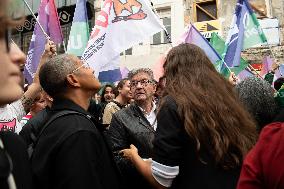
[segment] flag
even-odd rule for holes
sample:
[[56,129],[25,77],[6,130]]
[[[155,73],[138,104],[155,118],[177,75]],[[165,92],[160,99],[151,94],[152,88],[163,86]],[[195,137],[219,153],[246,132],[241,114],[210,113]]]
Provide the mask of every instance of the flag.
[[237,66],[240,64],[241,52],[242,50],[258,45],[262,44],[267,41],[267,40],[259,25],[258,21],[247,0],[238,0],[231,26],[229,31],[228,36],[226,43],[226,48],[224,52],[225,56],[224,60],[230,68],[231,67]]
[[269,56],[265,56],[267,57],[264,57],[262,65],[262,69],[261,70],[260,75],[264,77],[268,72],[272,70],[273,61]]
[[162,56],[161,54],[157,61],[154,65],[152,69],[153,70],[154,78],[157,82],[158,81],[160,80],[158,79],[164,75],[164,70],[163,66],[165,62],[166,58],[166,54],[162,54]]
[[244,69],[244,70],[240,72],[237,76],[239,79],[241,81],[248,77],[254,76],[254,74],[246,69]]
[[150,7],[150,2],[147,0],[134,0],[136,1],[125,0],[123,4],[120,0],[105,0],[96,21],[86,48],[82,56],[82,59],[90,64],[95,71],[95,75],[98,76],[100,72],[104,72],[104,74],[113,69],[120,69],[117,66],[113,67],[112,64],[115,57],[119,56],[121,52],[139,43],[149,39],[149,37],[165,29],[157,17],[152,11]]
[[99,73],[98,78],[100,82],[104,82],[108,83],[109,82],[114,83],[121,80],[122,79],[122,75],[120,69],[120,56],[118,55],[113,58],[113,59],[108,62],[108,64],[105,64],[103,68],[102,66],[101,69]]
[[71,28],[69,38],[67,49],[67,53],[69,54],[73,54],[77,56],[81,57],[87,45],[89,37],[89,29],[87,11],[86,4],[86,0],[77,0],[75,11]]
[[128,77],[129,69],[126,67],[124,66],[120,68],[120,70],[122,78],[123,79]]
[[[222,59],[221,57],[216,50],[212,47],[208,41],[194,26],[190,24],[186,33],[185,35],[184,33],[182,37],[183,38],[185,43],[189,43],[194,44],[201,48],[205,53],[210,60],[215,66],[218,71],[220,71],[220,67],[219,66],[222,61]],[[186,35],[185,39],[184,37]]]
[[283,77],[284,71],[284,65],[282,64],[280,64],[278,68],[275,70],[275,74],[277,77],[278,78]]
[[[38,20],[45,31],[50,37],[51,40],[56,44],[63,42],[63,38],[59,21],[56,7],[54,1],[55,0],[42,0],[39,8],[37,20]],[[41,56],[43,54],[45,47],[46,39],[38,24],[39,23],[36,23],[34,31],[32,37],[27,57],[24,73],[25,77],[28,81],[30,83],[32,83],[34,75],[35,75]]]
[[[224,51],[226,46],[225,43],[225,42],[217,33],[213,32],[211,36],[210,43],[212,46],[219,54],[221,56]],[[245,59],[241,58],[241,61],[239,66],[230,68],[231,71],[235,73],[235,75],[237,75],[241,72],[248,66],[248,62]],[[222,65],[221,72],[221,74],[228,78],[230,74],[230,72],[226,66]]]

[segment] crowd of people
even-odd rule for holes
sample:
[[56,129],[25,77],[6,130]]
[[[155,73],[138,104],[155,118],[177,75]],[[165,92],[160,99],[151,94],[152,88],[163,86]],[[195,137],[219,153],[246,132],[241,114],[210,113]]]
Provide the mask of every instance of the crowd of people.
[[253,76],[239,82],[232,72],[229,81],[218,73],[202,49],[192,44],[181,44],[171,49],[167,54],[164,65],[164,76],[155,82],[153,71],[147,67],[131,70],[126,78],[119,81],[117,85],[109,84],[102,86],[89,64],[70,54],[56,54],[56,46],[48,39],[33,81],[29,86],[24,88],[23,67],[27,57],[9,37],[10,29],[22,20],[11,20],[7,13],[8,0],[1,0],[0,7],[0,86],[0,189],[64,188],[131,189],[162,189],[166,188],[181,189],[193,188],[210,189],[284,189],[284,169],[282,165],[284,154],[284,143],[282,142],[284,134],[284,79],[280,78],[274,82],[274,87],[264,79]]

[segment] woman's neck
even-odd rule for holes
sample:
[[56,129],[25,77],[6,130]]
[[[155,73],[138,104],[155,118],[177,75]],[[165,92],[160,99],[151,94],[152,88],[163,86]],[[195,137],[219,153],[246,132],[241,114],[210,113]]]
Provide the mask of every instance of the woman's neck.
[[128,100],[124,98],[120,95],[119,95],[113,100],[115,101],[122,105],[126,105],[128,102]]

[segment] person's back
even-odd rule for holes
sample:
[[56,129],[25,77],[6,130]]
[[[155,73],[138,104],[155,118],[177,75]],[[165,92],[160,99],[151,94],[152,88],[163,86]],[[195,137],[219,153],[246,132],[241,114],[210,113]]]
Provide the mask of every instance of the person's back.
[[253,149],[249,152],[244,161],[237,189],[280,189],[284,188],[284,178],[283,180],[284,172],[283,160],[284,156],[284,145],[283,141],[284,129],[284,109],[282,109],[272,122],[263,128],[256,144]]
[[[154,146],[154,155],[153,160],[166,165],[179,165],[179,173],[173,182],[171,188],[176,188],[180,189],[184,188],[217,189],[235,189],[240,173],[241,165],[232,169],[225,170],[214,162],[214,157],[207,152],[206,150],[201,148],[199,156],[196,155],[196,149],[194,141],[186,132],[184,127],[184,123],[180,117],[173,117],[173,115],[178,115],[177,105],[173,98],[166,96],[163,105],[157,116],[158,122],[157,134],[155,135]],[[171,142],[165,142],[163,139],[168,136],[171,136]]]
[[[91,68],[76,57],[71,55],[64,54],[52,58],[40,69],[40,83],[42,87],[54,100],[48,118],[49,122],[45,124],[38,137],[31,159],[33,176],[36,188],[67,188],[71,189],[84,188],[111,189],[120,188],[119,179],[119,175],[109,149],[103,135],[98,129],[87,112],[92,94],[100,88],[100,83],[94,76],[94,72]],[[76,111],[76,114],[68,114],[55,118],[53,117],[66,110]]]
[[[116,188],[119,184],[115,165],[111,158],[111,153],[108,148],[103,136],[92,122],[85,117],[80,115],[66,115],[55,120],[46,128],[40,137],[35,149],[31,160],[34,176],[34,180],[37,188],[110,188]],[[56,100],[50,112],[50,116],[59,111],[66,110],[71,110],[79,112],[88,116],[88,113],[71,101],[62,99]],[[112,182],[108,182],[109,178],[112,178]]]
[[47,107],[41,111],[36,115],[29,120],[28,121],[24,126],[20,132],[19,134],[25,141],[27,145],[29,145],[35,142],[44,124],[47,120],[47,116],[51,108]]

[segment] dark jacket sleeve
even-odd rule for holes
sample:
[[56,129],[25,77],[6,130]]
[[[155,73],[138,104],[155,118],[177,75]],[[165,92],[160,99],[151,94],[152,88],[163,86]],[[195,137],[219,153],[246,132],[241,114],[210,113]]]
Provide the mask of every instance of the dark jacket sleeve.
[[106,133],[107,133],[107,137],[114,155],[114,159],[122,175],[123,175],[126,179],[127,175],[132,176],[137,174],[137,172],[135,168],[131,162],[125,158],[120,154],[119,153],[120,150],[125,149],[130,147],[129,140],[128,142],[128,137],[129,137],[126,130],[123,125],[117,113],[116,112],[113,116],[109,129]]
[[70,189],[87,188],[93,188],[100,189],[102,188],[100,176],[97,171],[99,171],[99,164],[104,163],[99,159],[100,155],[100,148],[103,147],[95,134],[89,131],[80,131],[75,133],[64,141],[58,152],[55,162],[55,166],[57,170],[54,172],[56,173],[55,178],[59,178],[58,183],[54,183],[56,188],[66,188]]

